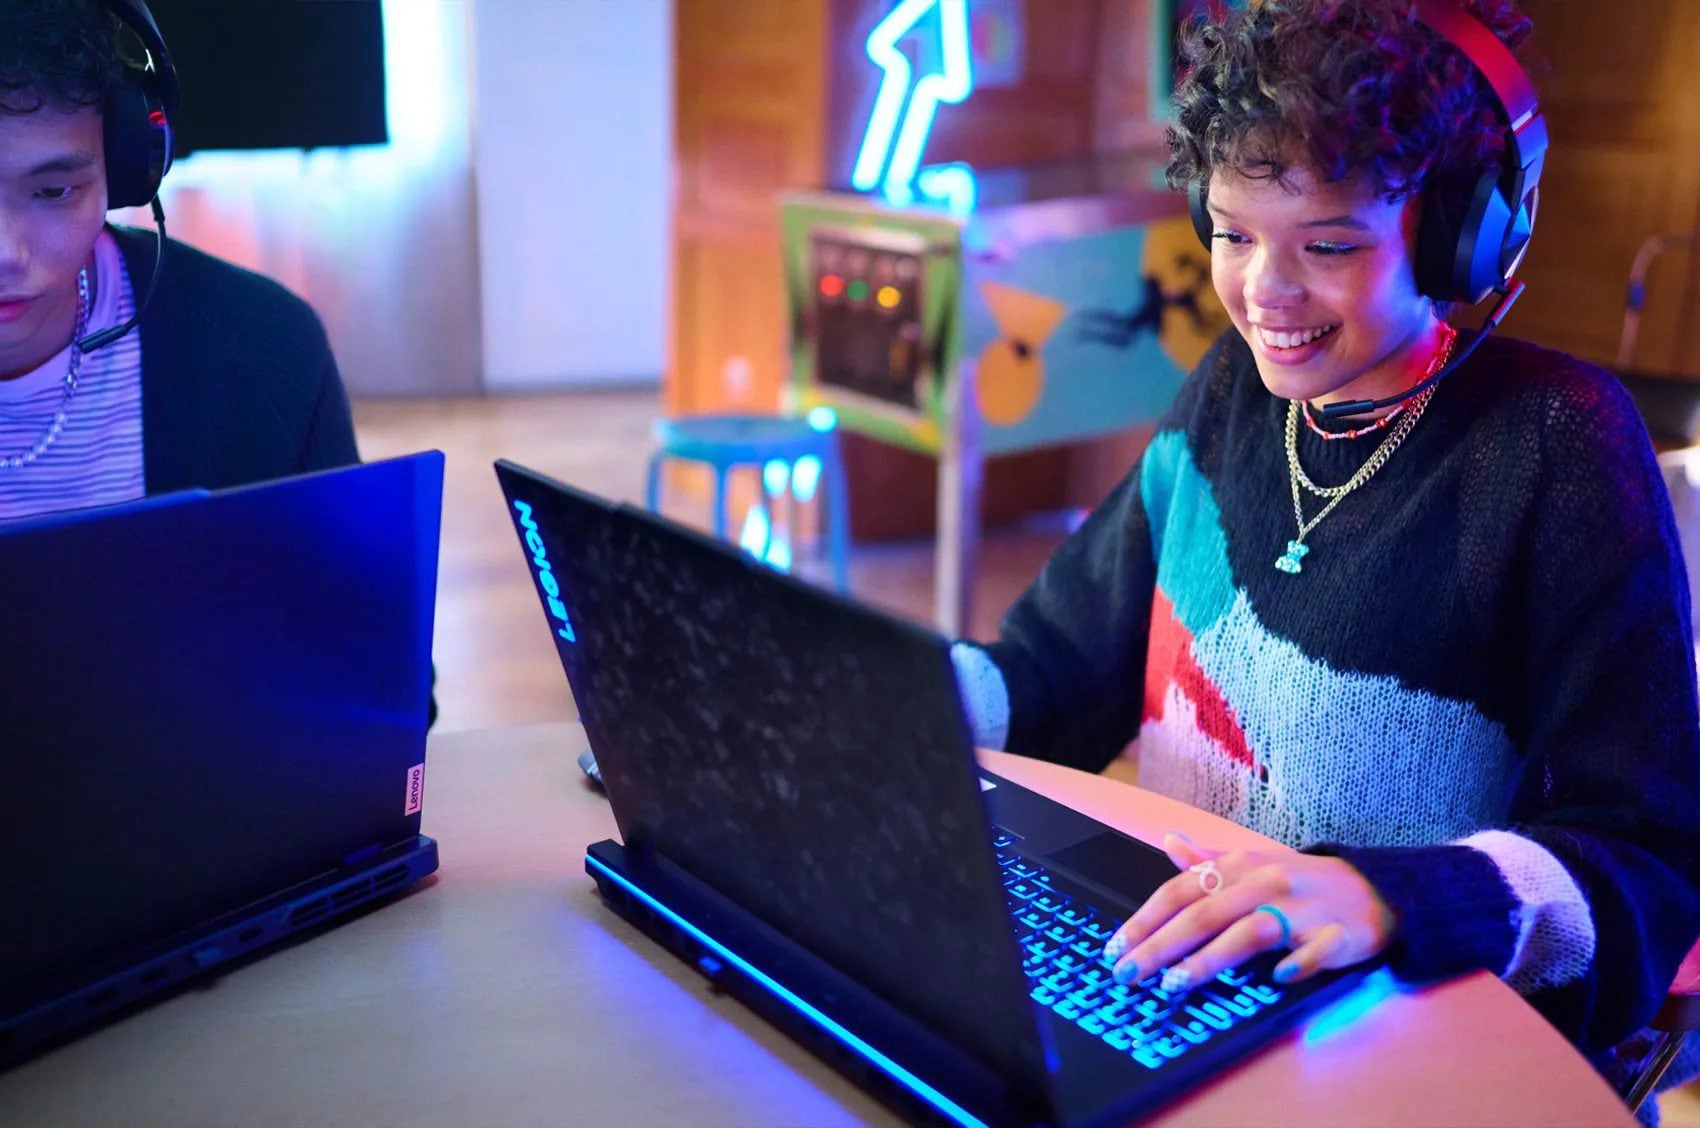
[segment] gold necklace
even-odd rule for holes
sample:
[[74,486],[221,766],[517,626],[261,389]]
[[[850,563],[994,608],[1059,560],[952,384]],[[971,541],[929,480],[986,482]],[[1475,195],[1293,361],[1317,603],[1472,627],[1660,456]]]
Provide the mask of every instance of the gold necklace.
[[[1422,417],[1435,389],[1431,387],[1414,399],[1369,458],[1347,482],[1339,486],[1321,487],[1312,482],[1300,466],[1297,447],[1297,425],[1301,412],[1300,401],[1290,401],[1285,424],[1285,443],[1294,511],[1298,532],[1297,538],[1287,542],[1286,552],[1275,561],[1275,568],[1290,575],[1302,572],[1302,560],[1311,550],[1303,541],[1345,497],[1368,481],[1392,456]],[[1329,499],[1323,509],[1307,522],[1303,513],[1300,489],[1301,483],[1310,493]],[[1445,341],[1425,375],[1425,379],[1440,369],[1450,354],[1457,332],[1447,325]]]

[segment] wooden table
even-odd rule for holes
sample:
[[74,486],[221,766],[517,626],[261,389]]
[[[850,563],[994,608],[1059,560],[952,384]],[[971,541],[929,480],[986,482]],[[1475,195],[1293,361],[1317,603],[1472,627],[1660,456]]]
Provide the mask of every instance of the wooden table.
[[[427,779],[425,830],[441,841],[442,871],[411,895],[174,997],[0,1076],[0,1126],[307,1125],[829,1125],[895,1122],[888,1112],[605,909],[583,869],[584,847],[615,832],[605,799],[585,788],[573,759],[586,743],[576,724],[449,734],[432,739]],[[1161,1116],[1160,1124],[1631,1125],[1628,1113],[1579,1055],[1511,991],[1481,973],[1437,988],[1389,997],[1339,1034],[1309,1043],[1294,1033]],[[1173,827],[1201,842],[1259,842],[1257,835],[1177,803],[1096,776],[989,753],[987,767],[1149,841]]]

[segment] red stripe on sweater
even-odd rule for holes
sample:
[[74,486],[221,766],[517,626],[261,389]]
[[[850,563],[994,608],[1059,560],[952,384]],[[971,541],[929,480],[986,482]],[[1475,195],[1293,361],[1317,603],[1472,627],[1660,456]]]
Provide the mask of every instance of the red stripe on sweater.
[[1169,684],[1174,684],[1194,706],[1200,731],[1220,746],[1232,760],[1253,768],[1255,761],[1236,716],[1219,689],[1198,666],[1192,654],[1192,635],[1174,614],[1173,605],[1159,588],[1154,594],[1144,688],[1144,719],[1160,719]]

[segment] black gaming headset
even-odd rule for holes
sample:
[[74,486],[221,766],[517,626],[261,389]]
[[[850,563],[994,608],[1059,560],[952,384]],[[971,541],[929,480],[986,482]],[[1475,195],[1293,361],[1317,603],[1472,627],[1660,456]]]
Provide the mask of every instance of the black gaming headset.
[[179,106],[180,83],[159,29],[143,0],[100,0],[102,6],[135,35],[145,52],[145,58],[137,63],[123,62],[121,77],[102,107],[108,209],[147,205],[151,209],[156,231],[156,255],[147,287],[128,322],[85,336],[76,343],[83,353],[90,353],[122,338],[139,323],[158,285],[166,251],[165,218],[157,193],[173,158],[172,122]]
[[[1436,186],[1425,186],[1414,264],[1418,292],[1437,301],[1475,304],[1494,292],[1499,295],[1479,333],[1441,369],[1400,395],[1372,401],[1356,400],[1325,404],[1320,411],[1327,419],[1377,410],[1416,396],[1458,367],[1502,320],[1525,287],[1513,278],[1527,251],[1538,207],[1538,182],[1548,146],[1548,131],[1529,79],[1505,44],[1456,0],[1413,0],[1416,17],[1463,53],[1487,81],[1497,98],[1506,122],[1506,143],[1498,167],[1484,171],[1461,210],[1457,199]],[[1195,179],[1189,186],[1189,207],[1194,230],[1207,249],[1212,248],[1214,226],[1207,209],[1207,183]]]
[[[1438,301],[1476,303],[1493,291],[1507,292],[1528,248],[1538,204],[1538,181],[1548,145],[1547,127],[1527,76],[1503,42],[1455,0],[1414,0],[1416,17],[1462,52],[1483,76],[1496,95],[1507,124],[1505,147],[1499,167],[1483,172],[1461,212],[1456,200],[1437,190],[1426,189],[1414,265],[1419,292]],[[1206,183],[1196,180],[1188,187],[1191,218],[1200,239],[1210,248],[1214,227],[1206,206]]]
[[139,66],[125,62],[122,76],[103,106],[106,173],[109,208],[144,206],[152,202],[172,161],[172,122],[178,108],[180,91],[178,77],[161,34],[144,0],[102,0],[104,7],[135,35],[147,54]]

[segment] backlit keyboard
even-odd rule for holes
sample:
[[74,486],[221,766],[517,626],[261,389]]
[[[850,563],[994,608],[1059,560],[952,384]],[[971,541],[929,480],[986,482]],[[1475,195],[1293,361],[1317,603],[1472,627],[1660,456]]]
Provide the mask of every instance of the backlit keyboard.
[[1181,994],[1160,989],[1161,968],[1136,984],[1116,984],[1102,946],[1122,923],[1053,887],[1053,877],[1044,867],[1012,850],[1019,838],[999,828],[994,841],[1032,999],[1150,1069],[1157,1069],[1276,1003],[1284,994],[1272,985],[1231,968]]

